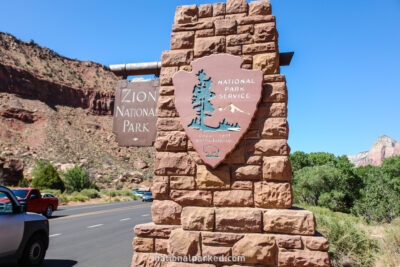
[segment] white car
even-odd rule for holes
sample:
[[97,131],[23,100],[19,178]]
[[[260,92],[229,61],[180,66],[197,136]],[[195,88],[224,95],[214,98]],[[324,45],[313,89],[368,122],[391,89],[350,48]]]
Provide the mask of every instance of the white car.
[[42,266],[49,243],[49,223],[46,217],[35,213],[25,213],[26,207],[21,205],[11,190],[4,187],[0,186],[0,265],[11,260],[17,260],[20,266],[27,267],[33,267]]

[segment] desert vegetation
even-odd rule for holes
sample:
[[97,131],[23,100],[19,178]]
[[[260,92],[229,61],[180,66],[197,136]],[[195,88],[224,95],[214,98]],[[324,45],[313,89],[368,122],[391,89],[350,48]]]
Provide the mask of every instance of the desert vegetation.
[[346,156],[337,157],[328,153],[311,153],[295,152],[290,156],[293,172],[293,189],[295,197],[295,206],[313,211],[317,221],[317,230],[330,241],[330,254],[333,266],[400,266],[400,156],[395,156],[384,160],[381,166],[368,166],[355,168],[349,161]]
[[[317,230],[330,241],[330,254],[333,267],[346,266],[354,267],[363,266],[400,266],[400,156],[395,156],[384,160],[381,166],[367,166],[355,168],[346,156],[337,156],[327,153],[311,153],[295,152],[290,157],[292,165],[293,175],[292,183],[295,200],[294,206],[310,210],[315,214],[317,222]],[[114,179],[108,176],[102,180],[99,187],[82,167],[76,166],[65,171],[58,172],[51,163],[43,161],[37,161],[32,171],[32,176],[30,180],[25,179],[20,182],[21,187],[33,186],[39,188],[44,192],[52,193],[59,198],[61,204],[92,202],[111,202],[133,200],[137,199],[130,189],[123,189],[121,185],[116,185],[112,188],[104,188],[101,183],[112,184]]]
[[[18,186],[21,187],[29,187],[29,186],[41,189],[42,192],[51,193],[60,199],[60,204],[64,205],[73,203],[77,203],[90,201],[95,202],[114,202],[134,200],[139,199],[128,189],[123,189],[117,186],[113,189],[100,189],[96,183],[92,182],[87,172],[82,167],[76,166],[65,171],[58,172],[52,164],[42,160],[36,162],[32,172],[32,180],[22,179]],[[110,182],[113,180],[110,177]]]

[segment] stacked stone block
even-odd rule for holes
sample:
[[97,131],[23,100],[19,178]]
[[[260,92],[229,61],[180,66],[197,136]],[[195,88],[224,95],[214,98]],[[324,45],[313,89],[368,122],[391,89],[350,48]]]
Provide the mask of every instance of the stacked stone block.
[[[151,211],[153,222],[136,226],[133,246],[135,251],[131,266],[329,266],[328,241],[315,233],[315,219],[312,212],[292,208],[291,168],[289,158],[290,149],[287,143],[289,129],[287,121],[287,103],[288,97],[285,77],[280,74],[279,63],[278,36],[269,1],[227,0],[226,3],[181,6],[177,7],[171,37],[171,50],[162,53],[161,85],[158,109],[155,168],[155,175],[152,187],[154,198]],[[179,115],[175,109],[172,76],[179,70],[191,71],[190,62],[205,55],[225,53],[241,56],[243,60],[242,68],[263,70],[264,74],[262,99],[249,129],[233,152],[215,169],[206,166],[193,148],[180,123]],[[191,256],[245,256],[246,261],[225,263],[220,262],[196,263],[156,262],[156,255]]]

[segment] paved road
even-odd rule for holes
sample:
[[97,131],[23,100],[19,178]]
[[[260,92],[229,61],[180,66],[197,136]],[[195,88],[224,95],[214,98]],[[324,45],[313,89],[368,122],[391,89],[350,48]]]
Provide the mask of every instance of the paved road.
[[132,240],[134,235],[133,230],[134,225],[144,223],[151,221],[150,212],[151,203],[144,203],[140,201],[134,201],[130,202],[125,202],[105,204],[65,207],[58,211],[54,212],[54,216],[50,221],[50,246],[47,252],[45,260],[44,267],[111,267],[126,267],[130,266],[132,255]]

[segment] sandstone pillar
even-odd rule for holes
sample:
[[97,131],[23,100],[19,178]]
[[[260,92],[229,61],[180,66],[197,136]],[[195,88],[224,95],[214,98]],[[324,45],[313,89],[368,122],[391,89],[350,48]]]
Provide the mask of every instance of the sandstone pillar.
[[[329,257],[327,252],[329,245],[326,239],[315,235],[315,219],[313,213],[305,210],[292,209],[291,168],[289,158],[287,111],[288,96],[285,77],[280,74],[279,63],[278,38],[275,21],[269,1],[227,0],[226,3],[181,6],[177,7],[171,37],[171,50],[162,53],[161,88],[158,103],[158,134],[156,140],[155,176],[152,188],[155,199],[152,205],[152,223],[137,225],[134,230],[137,236],[133,243],[134,252],[132,266],[326,266],[330,266]],[[197,58],[218,53],[225,53],[241,56],[244,60],[242,68],[263,70],[264,76],[262,99],[249,129],[233,152],[214,170],[203,163],[184,132],[174,105],[174,88],[171,77],[179,70],[191,70],[190,63]],[[202,256],[233,256],[231,262],[212,261],[184,263],[158,261],[162,255],[187,257]],[[244,256],[246,261],[238,261],[238,256]]]

